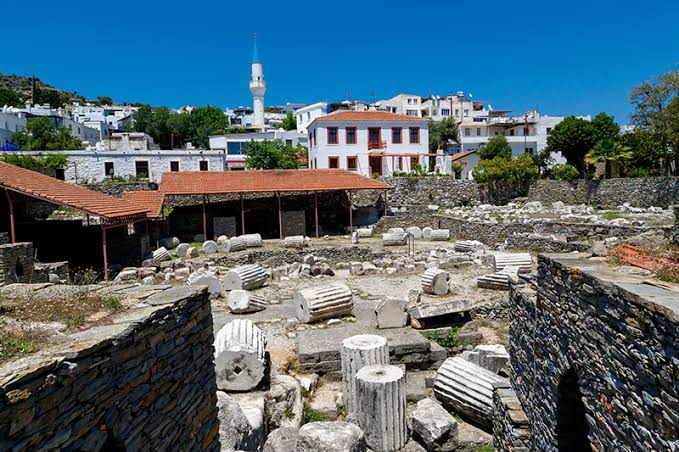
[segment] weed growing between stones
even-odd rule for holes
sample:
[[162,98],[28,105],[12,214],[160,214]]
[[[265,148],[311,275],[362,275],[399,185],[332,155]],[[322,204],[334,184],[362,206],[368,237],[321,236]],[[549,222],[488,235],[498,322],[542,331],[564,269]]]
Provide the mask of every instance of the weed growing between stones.
[[43,332],[39,329],[23,327],[10,327],[5,321],[0,321],[0,363],[2,363],[16,357],[29,354],[37,351],[38,345],[45,336]]
[[430,332],[426,333],[426,337],[431,340],[444,347],[457,347],[464,346],[465,342],[458,337],[460,332],[460,327],[451,327],[447,332],[435,331]]
[[305,400],[303,409],[304,423],[320,422],[331,420],[330,419],[311,408],[311,407]]
[[675,265],[665,265],[658,268],[655,272],[655,276],[662,281],[679,284],[679,267]]
[[295,414],[292,405],[286,408],[284,413],[285,417],[289,420],[293,419],[295,416]]
[[342,404],[339,404],[335,407],[337,408],[338,418],[341,419],[346,419],[346,418],[348,415],[348,410],[346,406]]
[[480,446],[479,446],[473,450],[475,451],[473,452],[494,452],[495,450],[492,446],[484,445]]

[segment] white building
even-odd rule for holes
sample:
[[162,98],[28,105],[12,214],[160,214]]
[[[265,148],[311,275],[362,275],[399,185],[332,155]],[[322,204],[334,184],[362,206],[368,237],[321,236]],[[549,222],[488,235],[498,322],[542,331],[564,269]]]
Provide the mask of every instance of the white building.
[[89,127],[73,120],[65,110],[60,108],[56,109],[52,108],[48,105],[32,105],[27,102],[25,108],[7,107],[2,107],[2,113],[16,116],[18,118],[23,118],[26,123],[37,117],[47,117],[55,128],[63,127],[70,130],[72,134],[88,145],[94,146],[101,138],[101,130],[98,128]]
[[397,114],[410,116],[421,117],[423,116],[422,111],[422,99],[420,96],[409,94],[399,94],[389,99],[380,101],[379,101],[372,105],[377,109]]
[[313,120],[329,113],[328,104],[327,102],[318,102],[298,109],[295,113],[297,129],[298,132],[306,134],[308,126]]
[[309,168],[340,168],[358,172],[363,175],[369,176],[374,174],[388,175],[396,171],[410,172],[418,164],[425,166],[428,160],[428,119],[382,111],[338,111],[314,119],[308,127],[309,143]]
[[25,116],[22,114],[11,113],[3,111],[0,111],[0,149],[6,144],[12,142],[12,137],[13,133],[18,132],[24,128],[27,122]]
[[158,150],[159,148],[154,142],[153,138],[148,134],[141,132],[113,132],[110,137],[97,143],[95,149],[99,151],[138,150]]
[[105,129],[118,130],[124,129],[131,124],[132,114],[139,108],[125,105],[121,105],[99,106],[74,104],[74,108],[72,114],[73,120],[91,127],[98,128],[93,125],[96,123],[101,123],[105,125]]
[[[53,151],[68,155],[68,161],[65,171],[65,181],[80,183],[95,182],[114,177],[128,180],[133,179],[148,180],[159,184],[162,173],[178,171],[224,171],[224,153],[220,151],[199,150],[149,151],[128,150],[110,151],[68,151]],[[37,156],[44,156],[52,152],[32,151],[23,151],[19,153]]]
[[216,150],[225,153],[225,169],[230,170],[240,170],[245,169],[245,162],[247,154],[247,146],[252,141],[266,141],[279,140],[291,147],[295,147],[299,144],[308,148],[308,142],[307,135],[299,133],[295,131],[273,130],[272,131],[210,136],[209,139],[209,146],[211,150]]

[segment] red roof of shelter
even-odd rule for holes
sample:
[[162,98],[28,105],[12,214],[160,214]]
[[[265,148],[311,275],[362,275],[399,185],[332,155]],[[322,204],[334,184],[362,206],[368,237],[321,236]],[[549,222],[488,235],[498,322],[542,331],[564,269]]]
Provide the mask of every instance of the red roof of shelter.
[[371,121],[386,122],[393,121],[398,122],[405,121],[426,122],[430,121],[426,118],[397,114],[384,111],[364,111],[342,110],[314,119],[319,122],[352,121]]
[[379,190],[392,189],[390,185],[341,169],[315,169],[311,170],[260,170],[213,172],[169,172],[163,173],[159,190],[165,194],[176,195],[216,194],[229,193],[268,192],[330,191],[341,190],[355,190],[372,189]]
[[472,151],[467,151],[454,154],[451,155],[451,160],[454,161],[460,159],[469,155],[477,152],[477,150],[470,150]]
[[150,218],[159,218],[162,216],[162,212],[164,197],[163,193],[156,191],[129,191],[123,193],[123,199],[140,207],[144,208],[148,211],[147,216]]
[[123,200],[99,193],[73,184],[67,183],[49,176],[13,165],[0,162],[0,187],[28,196],[62,206],[70,207],[99,217],[110,222],[121,222],[146,216],[146,209]]

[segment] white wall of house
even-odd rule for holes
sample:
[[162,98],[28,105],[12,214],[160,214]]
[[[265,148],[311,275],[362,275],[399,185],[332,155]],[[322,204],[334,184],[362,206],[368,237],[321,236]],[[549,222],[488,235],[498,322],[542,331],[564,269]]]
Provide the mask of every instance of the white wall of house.
[[[372,121],[316,122],[309,126],[310,137],[315,134],[315,140],[310,144],[309,159],[310,167],[321,169],[330,168],[330,157],[339,157],[339,169],[348,169],[348,157],[357,157],[357,172],[366,176],[370,176],[369,156],[382,156],[382,175],[389,175],[395,170],[410,172],[409,157],[402,158],[402,169],[398,164],[398,157],[391,158],[390,154],[428,154],[428,120],[419,121],[400,121],[378,122]],[[368,150],[368,129],[373,127],[381,130],[381,142],[385,144],[385,148],[377,150]],[[328,144],[328,127],[338,127],[338,139],[337,144]],[[347,127],[356,127],[356,144],[347,144]],[[419,143],[410,143],[409,127],[419,127]],[[401,144],[392,142],[392,128],[401,128],[402,137]],[[422,157],[417,160],[423,165],[427,161],[427,157]]]
[[13,113],[0,112],[0,147],[12,141],[12,134],[21,130],[26,126],[26,118],[19,114]]
[[297,126],[297,131],[300,133],[307,133],[307,129],[310,123],[315,119],[319,117],[324,116],[328,113],[328,104],[325,102],[319,102],[300,108],[294,112],[295,114]]
[[215,150],[222,151],[226,156],[226,160],[227,169],[243,169],[245,166],[245,161],[247,153],[247,144],[251,141],[257,141],[280,140],[288,146],[293,147],[298,145],[308,146],[307,135],[296,131],[273,130],[273,131],[249,133],[209,136],[209,146],[211,150]]
[[[207,161],[207,171],[224,171],[224,154],[220,151],[190,151],[186,150],[174,151],[129,151],[53,151],[68,154],[68,163],[65,169],[65,181],[81,183],[101,181],[110,176],[105,173],[107,163],[113,163],[113,176],[118,176],[126,179],[138,176],[136,162],[147,162],[149,173],[149,181],[159,183],[163,172],[171,172],[171,162],[178,162],[179,171],[201,171],[200,161]],[[20,153],[43,157],[51,152],[25,151]]]

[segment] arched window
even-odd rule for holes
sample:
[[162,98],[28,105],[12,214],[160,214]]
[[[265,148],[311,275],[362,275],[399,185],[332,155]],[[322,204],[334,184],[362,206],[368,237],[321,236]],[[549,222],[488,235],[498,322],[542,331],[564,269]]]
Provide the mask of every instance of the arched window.
[[557,423],[557,443],[559,451],[568,452],[588,452],[592,450],[588,439],[589,429],[586,418],[586,410],[582,399],[582,395],[575,370],[570,369],[563,374],[559,383],[558,390]]

